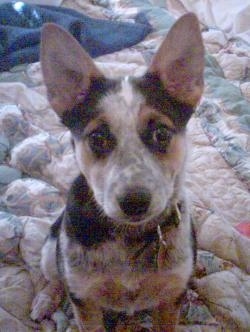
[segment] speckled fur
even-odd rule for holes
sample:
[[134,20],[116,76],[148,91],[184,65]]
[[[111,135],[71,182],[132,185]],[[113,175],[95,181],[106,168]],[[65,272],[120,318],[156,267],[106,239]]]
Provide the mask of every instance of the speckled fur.
[[[48,25],[43,32],[41,57],[43,71],[51,105],[71,131],[75,149],[76,158],[81,174],[72,185],[64,212],[52,227],[51,233],[43,250],[42,269],[49,283],[44,292],[39,294],[33,304],[32,318],[40,320],[52,313],[41,304],[41,294],[52,295],[62,286],[69,296],[79,331],[105,331],[103,316],[108,311],[133,315],[139,311],[147,310],[151,312],[154,331],[174,331],[178,322],[180,301],[192,274],[194,259],[192,229],[183,180],[187,150],[185,127],[201,95],[203,84],[202,77],[204,52],[197,20],[193,14],[188,14],[179,20],[172,29],[154,58],[148,72],[141,78],[126,77],[120,80],[110,80],[103,77],[90,58],[68,34],[52,24]],[[130,213],[122,209],[120,200],[131,192],[131,188],[142,188],[150,197],[148,206],[143,213]],[[90,144],[90,135],[104,124],[112,137],[108,153],[97,156]],[[162,150],[152,143],[155,132],[148,138],[147,133],[151,134],[150,122],[158,123],[169,131],[169,139]],[[74,59],[69,61],[70,49],[74,51]],[[82,60],[80,68],[74,64]],[[55,60],[57,72],[53,67]]]

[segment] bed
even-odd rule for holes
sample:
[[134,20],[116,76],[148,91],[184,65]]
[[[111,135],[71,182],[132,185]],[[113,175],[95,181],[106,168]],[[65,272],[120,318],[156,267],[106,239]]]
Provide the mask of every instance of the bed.
[[[192,201],[192,216],[197,236],[198,250],[197,265],[193,282],[182,304],[180,324],[177,331],[203,332],[220,331],[250,331],[250,325],[250,127],[250,25],[249,21],[250,7],[245,1],[220,1],[212,6],[212,1],[158,0],[64,0],[61,6],[73,9],[95,18],[114,21],[133,22],[138,15],[151,24],[152,30],[139,44],[96,58],[96,63],[108,75],[114,77],[126,74],[139,75],[143,73],[164,36],[177,17],[188,11],[194,11],[199,17],[206,51],[205,88],[202,100],[188,126],[188,135],[190,143],[190,154],[188,162],[186,182],[189,196]],[[66,299],[52,317],[38,324],[32,322],[29,315],[33,298],[45,283],[39,265],[41,248],[50,226],[63,209],[68,188],[78,172],[71,145],[69,132],[62,125],[48,103],[39,62],[16,66],[0,74],[0,331],[10,332],[51,331],[76,331],[69,306]],[[126,324],[133,331],[153,331],[149,316],[135,318]],[[125,331],[125,323],[120,321],[117,331]]]

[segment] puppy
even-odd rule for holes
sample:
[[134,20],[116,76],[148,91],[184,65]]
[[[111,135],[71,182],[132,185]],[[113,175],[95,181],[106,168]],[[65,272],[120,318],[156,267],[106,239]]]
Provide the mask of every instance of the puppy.
[[47,24],[42,31],[41,63],[49,101],[63,123],[72,133],[76,160],[81,172],[72,185],[64,211],[52,227],[50,234],[43,248],[41,266],[49,285],[38,295],[33,303],[32,318],[40,320],[49,315],[59,304],[63,288],[68,295],[79,331],[105,332],[105,317],[111,313],[130,315],[147,310],[151,312],[153,331],[174,331],[178,322],[180,302],[192,274],[194,259],[192,227],[183,182],[187,149],[185,128],[202,94],[203,84],[204,50],[198,22],[195,16],[190,13],[180,18],[173,26],[153,59],[148,71],[141,77],[126,77],[118,80],[104,77],[93,61],[72,36],[54,24]]

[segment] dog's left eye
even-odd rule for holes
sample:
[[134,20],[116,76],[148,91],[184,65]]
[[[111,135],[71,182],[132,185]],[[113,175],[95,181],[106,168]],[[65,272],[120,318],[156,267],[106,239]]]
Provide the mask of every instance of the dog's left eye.
[[171,129],[170,129],[164,124],[160,122],[155,121],[151,120],[153,121],[149,121],[148,126],[142,134],[142,138],[143,142],[147,145],[152,152],[166,153],[169,144],[173,135],[173,133]]
[[152,133],[152,138],[153,142],[161,144],[164,144],[168,143],[169,139],[169,131],[167,127],[165,126],[158,126],[160,127],[156,128],[155,129]]
[[114,136],[110,131],[108,126],[104,124],[103,124],[88,135],[88,142],[91,149],[98,157],[102,157],[108,155],[114,148],[116,144],[116,141]]

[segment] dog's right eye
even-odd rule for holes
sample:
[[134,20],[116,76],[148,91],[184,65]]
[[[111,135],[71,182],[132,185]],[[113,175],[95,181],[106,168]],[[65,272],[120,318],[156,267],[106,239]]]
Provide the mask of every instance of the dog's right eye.
[[88,143],[90,147],[94,154],[98,157],[104,157],[113,151],[114,148],[116,144],[116,141],[114,135],[110,132],[109,127],[105,124],[103,124],[88,135]]

